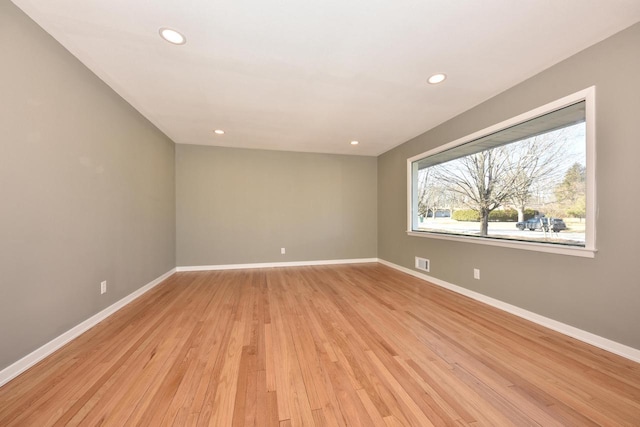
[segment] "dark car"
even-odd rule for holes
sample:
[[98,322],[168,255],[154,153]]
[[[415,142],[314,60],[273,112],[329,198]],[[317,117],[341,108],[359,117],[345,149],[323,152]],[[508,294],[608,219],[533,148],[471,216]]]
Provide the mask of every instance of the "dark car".
[[559,232],[568,228],[562,219],[556,218],[536,217],[525,221],[516,223],[516,227],[520,230],[528,229],[532,231],[536,230],[540,230],[549,231],[550,229],[554,232]]
[[567,227],[565,223],[562,219],[558,218],[551,218],[549,221],[549,226],[552,230],[554,232],[559,232],[567,229]]
[[528,229],[532,231],[536,230],[540,230],[549,231],[549,223],[548,218],[544,217],[535,217],[522,222],[516,223],[516,227],[520,230]]

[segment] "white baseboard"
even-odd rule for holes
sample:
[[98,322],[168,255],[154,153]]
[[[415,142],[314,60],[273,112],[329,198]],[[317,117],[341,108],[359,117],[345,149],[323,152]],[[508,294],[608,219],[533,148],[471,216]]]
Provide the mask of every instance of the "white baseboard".
[[636,362],[640,362],[640,350],[619,343],[563,323],[507,303],[447,282],[442,280],[381,259],[378,259],[380,263],[426,281],[484,303],[553,330],[623,357]]
[[180,272],[193,271],[227,270],[238,269],[250,269],[263,268],[286,267],[305,266],[324,265],[348,264],[361,263],[371,263],[378,262],[378,258],[366,258],[362,259],[348,259],[330,260],[308,261],[282,262],[262,263],[240,264],[216,265],[188,266],[182,266],[176,267],[176,271]]
[[157,278],[81,323],[32,352],[1,371],[0,372],[0,387],[22,373],[69,342],[80,335],[142,295],[163,281],[174,273],[176,270],[175,268]]

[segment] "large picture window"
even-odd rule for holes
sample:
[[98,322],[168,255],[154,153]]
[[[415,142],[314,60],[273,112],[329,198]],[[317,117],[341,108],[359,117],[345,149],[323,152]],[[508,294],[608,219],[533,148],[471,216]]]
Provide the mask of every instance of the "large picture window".
[[593,256],[595,249],[594,132],[593,115],[594,88],[591,88],[441,147],[408,159],[409,193],[409,234],[433,238],[464,239],[468,241],[585,256]]

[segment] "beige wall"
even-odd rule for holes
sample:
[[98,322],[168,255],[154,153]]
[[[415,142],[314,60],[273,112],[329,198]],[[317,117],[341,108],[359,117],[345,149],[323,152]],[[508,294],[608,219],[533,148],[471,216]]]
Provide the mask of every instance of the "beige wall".
[[[0,51],[2,55],[0,70],[0,348],[0,370],[174,267],[175,249],[174,144],[7,0],[0,4]],[[108,280],[108,293],[101,296],[99,290],[100,280]]]
[[[637,189],[640,181],[640,129],[637,124],[640,113],[640,23],[558,64],[463,114],[379,157],[378,170],[379,258],[413,269],[414,255],[430,258],[432,276],[512,304],[635,348],[640,348],[640,277],[636,269],[640,261],[640,228],[635,224],[640,208],[640,194]],[[597,195],[598,199],[597,242],[598,252],[595,259],[590,259],[406,236],[406,159],[592,85],[596,85],[597,143]],[[481,281],[473,279],[473,267],[481,268]]]
[[[182,145],[176,145],[177,254],[177,266],[186,266],[347,259],[376,257],[377,251],[377,159],[372,157],[314,154]],[[280,247],[286,247],[286,255],[280,255]]]

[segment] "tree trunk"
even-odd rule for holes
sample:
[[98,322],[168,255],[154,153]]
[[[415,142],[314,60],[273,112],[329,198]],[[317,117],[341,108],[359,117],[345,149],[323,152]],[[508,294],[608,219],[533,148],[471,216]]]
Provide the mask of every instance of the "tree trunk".
[[518,221],[519,222],[523,222],[524,220],[524,212],[525,208],[523,207],[517,207]]
[[487,236],[488,234],[488,225],[489,215],[490,211],[486,209],[482,208],[480,212],[481,216],[481,230],[480,235],[483,236]]

